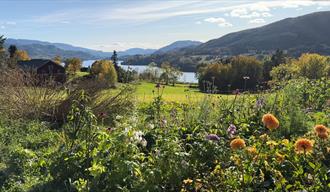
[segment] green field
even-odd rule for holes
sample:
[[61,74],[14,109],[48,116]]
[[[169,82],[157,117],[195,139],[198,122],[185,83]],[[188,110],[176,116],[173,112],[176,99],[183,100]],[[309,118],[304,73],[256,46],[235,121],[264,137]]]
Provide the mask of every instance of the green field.
[[136,99],[140,102],[149,102],[153,100],[153,98],[159,94],[162,94],[162,98],[166,101],[171,102],[195,102],[201,100],[203,97],[208,96],[214,97],[225,96],[218,94],[214,95],[210,95],[203,93],[198,90],[198,88],[194,88],[189,87],[189,84],[177,84],[174,86],[170,86],[162,85],[160,89],[158,90],[155,86],[157,85],[153,83],[142,82],[135,85],[137,86],[136,93]]

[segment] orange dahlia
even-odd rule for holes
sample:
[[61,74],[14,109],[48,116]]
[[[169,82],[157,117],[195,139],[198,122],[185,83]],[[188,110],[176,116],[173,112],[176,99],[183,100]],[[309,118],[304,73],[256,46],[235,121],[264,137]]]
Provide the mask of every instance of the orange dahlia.
[[328,132],[327,126],[326,128],[324,125],[316,125],[314,128],[315,133],[318,134]]
[[236,139],[235,139],[230,142],[231,149],[235,150],[244,148],[246,145],[245,146],[245,141],[242,139],[238,139],[240,138]]
[[328,129],[328,128],[323,125],[316,125],[314,128],[314,130],[317,136],[321,139],[327,139],[329,138]]
[[295,151],[298,153],[308,153],[312,152],[313,148],[313,143],[314,145],[313,141],[309,140],[310,139],[301,138],[299,139],[295,142]]
[[265,126],[270,130],[271,130],[275,129],[279,127],[279,122],[277,118],[273,115],[268,113],[269,114],[265,114],[262,118],[262,121]]
[[316,135],[321,139],[325,140],[329,138],[329,136],[328,132],[323,132]]

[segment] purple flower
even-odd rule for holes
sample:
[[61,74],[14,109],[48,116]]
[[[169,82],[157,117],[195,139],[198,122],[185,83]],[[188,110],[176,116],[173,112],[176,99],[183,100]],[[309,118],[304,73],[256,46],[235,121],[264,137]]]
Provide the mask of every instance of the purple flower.
[[263,98],[260,98],[256,100],[256,107],[258,108],[262,108],[264,106],[265,102]]
[[241,94],[240,93],[239,89],[237,89],[233,91],[233,94],[237,95]]
[[104,119],[105,117],[106,119],[107,115],[105,112],[102,112],[98,114],[100,118]]
[[215,141],[219,141],[220,140],[220,136],[219,138],[216,134],[210,134],[205,137],[207,140]]
[[227,130],[227,132],[230,137],[233,137],[236,132],[236,130],[237,130],[235,125],[234,124],[230,124]]

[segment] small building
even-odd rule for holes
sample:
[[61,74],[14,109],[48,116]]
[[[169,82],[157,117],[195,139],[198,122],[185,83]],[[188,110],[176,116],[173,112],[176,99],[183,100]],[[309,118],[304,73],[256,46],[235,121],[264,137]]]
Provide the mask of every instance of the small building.
[[62,65],[58,64],[51,60],[45,59],[30,59],[32,60],[22,61],[18,61],[17,66],[22,70],[27,73],[31,73],[36,74],[39,78],[44,80],[47,79],[52,78],[54,81],[64,83],[66,80],[66,76],[65,69]]

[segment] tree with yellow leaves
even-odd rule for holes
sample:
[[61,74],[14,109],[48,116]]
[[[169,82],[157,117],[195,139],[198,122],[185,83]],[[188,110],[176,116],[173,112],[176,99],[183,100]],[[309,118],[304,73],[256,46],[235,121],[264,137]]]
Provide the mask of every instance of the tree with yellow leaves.
[[117,74],[113,63],[109,60],[99,60],[101,61],[96,61],[92,64],[91,71],[91,75],[93,76],[99,81],[108,85],[109,86],[115,86],[115,85],[117,81]]

